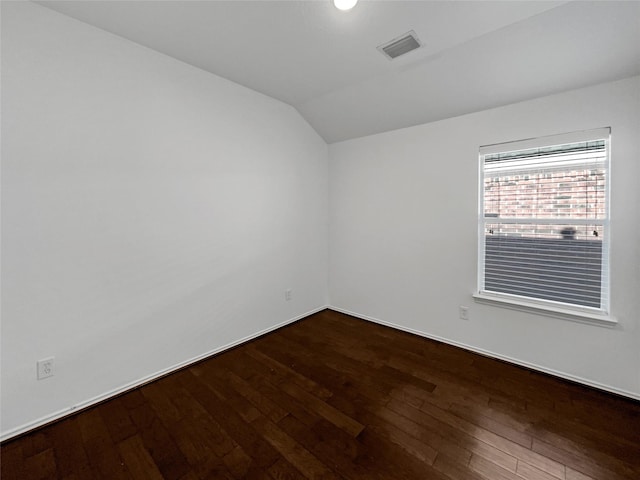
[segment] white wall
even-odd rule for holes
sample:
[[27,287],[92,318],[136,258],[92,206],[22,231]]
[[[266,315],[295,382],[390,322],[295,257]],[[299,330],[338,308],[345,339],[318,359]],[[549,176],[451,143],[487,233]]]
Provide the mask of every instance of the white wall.
[[[2,2],[2,434],[3,438],[179,364],[327,305],[327,146],[294,109],[282,103],[32,3]],[[36,360],[55,355],[55,377],[36,382]],[[291,302],[283,300],[286,288],[294,289]]]
[[[330,300],[334,308],[509,359],[640,398],[640,145],[640,76],[437,122],[330,145],[330,229]],[[476,289],[477,240],[478,147],[482,145],[606,126],[612,126],[612,158],[611,181],[612,314],[619,322],[618,328],[612,329],[474,303],[471,296]],[[458,319],[458,306],[469,306],[470,321]]]

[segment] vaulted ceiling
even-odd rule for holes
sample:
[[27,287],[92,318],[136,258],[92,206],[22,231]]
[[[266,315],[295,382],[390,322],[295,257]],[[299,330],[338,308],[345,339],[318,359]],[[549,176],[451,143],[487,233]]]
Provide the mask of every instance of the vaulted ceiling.
[[[350,12],[337,11],[330,0],[298,1],[55,1],[38,3],[285,102],[295,107],[328,143],[429,122],[619,78],[640,74],[640,2],[634,1],[382,1],[363,0]],[[411,30],[415,31],[424,46],[394,60],[386,59],[376,47]]]

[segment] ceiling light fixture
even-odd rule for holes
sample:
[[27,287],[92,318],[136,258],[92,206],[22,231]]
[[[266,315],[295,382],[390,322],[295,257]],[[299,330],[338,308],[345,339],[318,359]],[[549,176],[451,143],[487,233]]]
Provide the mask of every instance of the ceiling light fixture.
[[343,11],[347,11],[351,9],[357,4],[358,0],[333,0],[334,6],[338,9]]

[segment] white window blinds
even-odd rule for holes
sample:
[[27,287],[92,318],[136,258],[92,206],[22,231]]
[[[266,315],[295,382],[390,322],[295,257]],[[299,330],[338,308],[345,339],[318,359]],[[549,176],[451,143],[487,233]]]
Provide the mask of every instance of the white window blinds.
[[610,129],[595,130],[484,147],[480,149],[481,182],[479,236],[479,291],[512,298],[517,297],[544,303],[556,303],[580,309],[596,309],[605,314],[608,309],[608,190]]

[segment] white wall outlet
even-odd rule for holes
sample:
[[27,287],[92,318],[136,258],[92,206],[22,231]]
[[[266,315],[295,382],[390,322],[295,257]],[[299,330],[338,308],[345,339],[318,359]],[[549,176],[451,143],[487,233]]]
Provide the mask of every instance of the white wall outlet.
[[48,357],[37,362],[37,379],[40,380],[53,376],[54,372],[54,357]]
[[460,306],[459,309],[459,318],[463,320],[469,320],[469,308],[465,306]]
[[285,293],[285,299],[286,301],[290,301],[292,298],[292,290],[290,289],[286,289],[284,293]]

